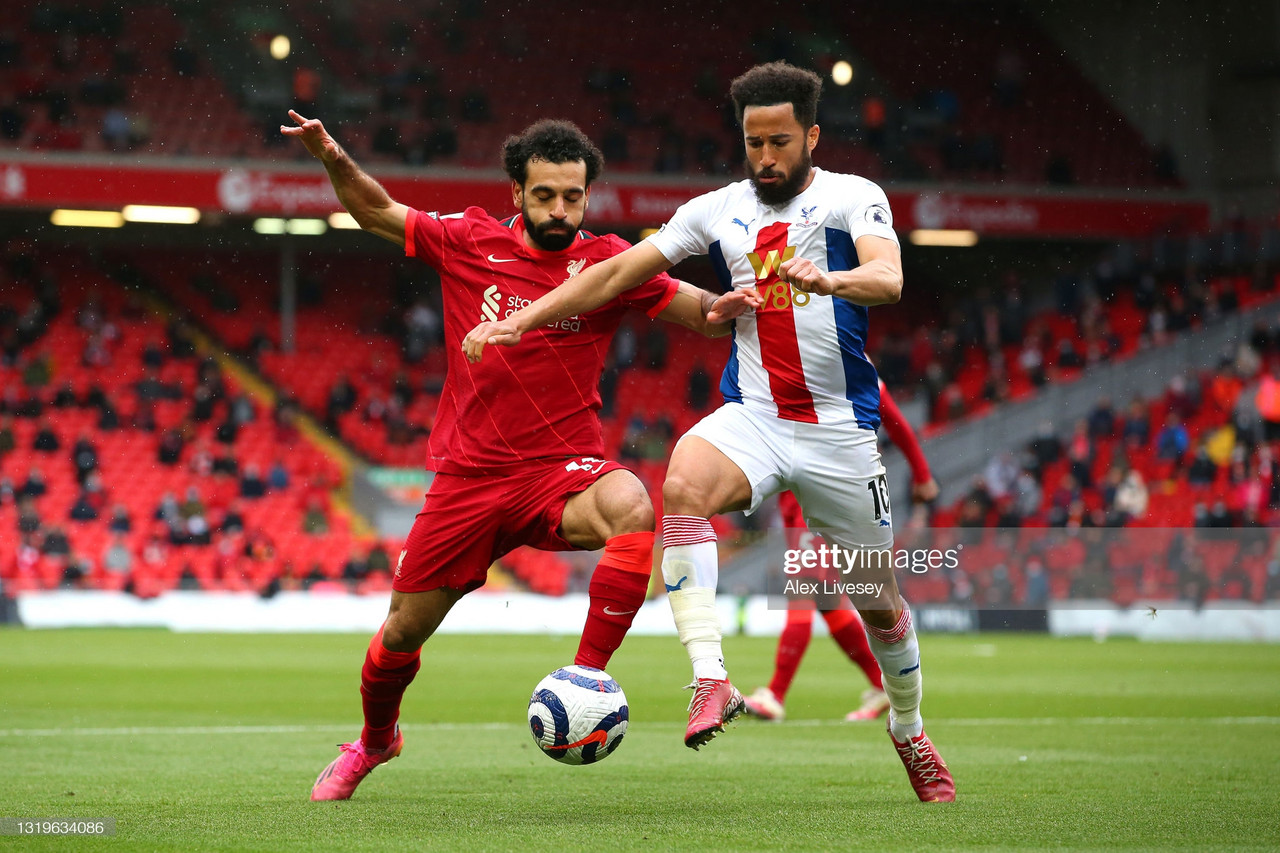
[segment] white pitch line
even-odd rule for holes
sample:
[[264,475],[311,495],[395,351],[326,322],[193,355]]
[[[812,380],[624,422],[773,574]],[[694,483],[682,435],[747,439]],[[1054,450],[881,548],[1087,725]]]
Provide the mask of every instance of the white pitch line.
[[[345,733],[358,731],[360,723],[341,725],[215,726],[160,727],[0,729],[0,738],[51,737],[251,735],[274,734]],[[1253,716],[1247,717],[1094,717],[987,718],[930,718],[929,722],[935,726],[984,727],[1007,726],[1062,726],[1187,724],[1192,725],[1280,725],[1280,716]],[[516,722],[460,723],[439,723],[406,724],[405,731],[428,730],[503,730],[526,728],[525,724]],[[807,719],[786,721],[783,725],[794,727],[818,727],[835,726],[856,728],[858,724],[838,720]],[[684,727],[684,722],[662,721],[642,723],[644,729]]]

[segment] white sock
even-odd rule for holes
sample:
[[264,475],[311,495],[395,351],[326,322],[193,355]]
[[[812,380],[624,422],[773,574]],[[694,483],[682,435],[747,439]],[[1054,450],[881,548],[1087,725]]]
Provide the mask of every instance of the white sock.
[[707,519],[697,517],[668,515],[663,517],[663,540],[664,550],[662,564],[663,577],[668,591],[691,587],[704,587],[716,590],[718,583],[718,556],[715,532]]
[[718,579],[718,554],[715,534],[708,519],[694,516],[666,515],[663,519],[663,537],[664,549],[662,567],[664,582],[680,638],[690,656],[695,678],[727,679],[721,643],[722,633],[715,605],[715,596]]
[[727,679],[727,671],[724,664],[721,642],[722,634],[715,603],[715,590],[702,587],[694,587],[668,592],[668,598],[681,641],[685,646],[693,666],[694,678]]
[[894,629],[884,630],[867,626],[869,645],[881,668],[883,685],[890,702],[890,730],[897,741],[904,742],[918,735],[924,730],[920,710],[922,683],[918,642],[910,614],[904,603],[903,613]]

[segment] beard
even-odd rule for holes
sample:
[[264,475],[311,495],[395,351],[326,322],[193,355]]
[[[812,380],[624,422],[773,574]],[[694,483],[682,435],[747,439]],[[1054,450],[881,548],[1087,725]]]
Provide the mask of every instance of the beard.
[[763,170],[754,173],[749,159],[744,161],[745,170],[759,201],[765,205],[772,206],[784,204],[798,195],[808,178],[812,167],[811,153],[806,147],[797,166],[778,183],[764,184],[759,180],[763,177],[781,177],[783,173],[773,170]]
[[526,210],[522,208],[521,215],[526,232],[537,246],[544,251],[561,251],[568,248],[574,241],[579,229],[566,220],[548,219],[540,225],[535,225]]

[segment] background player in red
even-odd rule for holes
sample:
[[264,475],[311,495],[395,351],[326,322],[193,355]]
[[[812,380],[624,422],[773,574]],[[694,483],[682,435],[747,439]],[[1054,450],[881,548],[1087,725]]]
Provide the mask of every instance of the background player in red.
[[398,755],[404,742],[397,725],[402,695],[420,667],[420,649],[458,599],[484,583],[491,562],[522,544],[546,550],[605,549],[591,579],[589,610],[575,664],[603,669],[624,637],[647,592],[652,567],[655,517],[646,489],[630,470],[603,458],[598,386],[605,356],[622,315],[630,306],[710,335],[728,334],[728,327],[707,324],[713,295],[659,273],[617,299],[532,332],[533,347],[511,350],[475,369],[463,365],[462,335],[478,321],[508,316],[598,262],[625,250],[629,243],[612,235],[596,237],[580,229],[603,158],[585,135],[569,122],[541,121],[504,143],[503,158],[518,215],[501,222],[475,206],[459,213],[421,212],[394,201],[378,183],[360,169],[317,121],[289,112],[297,127],[281,127],[324,164],[340,202],[364,229],[404,247],[406,254],[431,264],[441,274],[448,373],[430,443],[429,467],[437,473],[396,567],[389,616],[370,643],[361,677],[364,718],[363,732],[318,776],[312,800],[347,799],[374,767]]
[[[768,686],[762,686],[744,700],[747,712],[762,719],[780,721],[785,718],[785,698],[811,640],[814,608],[792,607],[787,610],[786,622],[780,634],[773,675]],[[851,605],[838,608],[820,610],[833,640],[864,673],[871,685],[863,694],[861,706],[846,716],[847,721],[874,720],[888,711],[890,704],[882,684],[881,671],[870,648],[861,618]],[[880,386],[881,421],[894,444],[901,449],[909,464],[912,474],[911,500],[926,503],[935,499],[939,491],[914,431],[882,382]],[[817,543],[803,541],[816,535],[809,532],[799,503],[791,491],[779,495],[779,507],[788,540],[787,548],[809,547]]]

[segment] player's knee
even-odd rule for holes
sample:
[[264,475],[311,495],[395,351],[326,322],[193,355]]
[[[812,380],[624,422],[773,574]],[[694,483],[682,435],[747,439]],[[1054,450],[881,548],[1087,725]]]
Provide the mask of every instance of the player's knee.
[[614,521],[613,528],[610,535],[616,535],[639,532],[654,532],[656,525],[655,514],[651,503],[645,495],[644,500],[628,505],[625,509]]
[[642,485],[637,481],[634,488],[628,489],[614,496],[605,514],[606,533],[607,537],[636,532],[651,532],[655,530],[655,515],[651,500]]
[[385,648],[394,652],[410,652],[420,648],[433,631],[434,627],[425,619],[418,617],[410,610],[401,609],[389,615],[383,627],[382,643]]
[[664,513],[671,515],[694,515],[707,518],[714,511],[708,504],[707,491],[681,472],[670,469],[663,486]]

